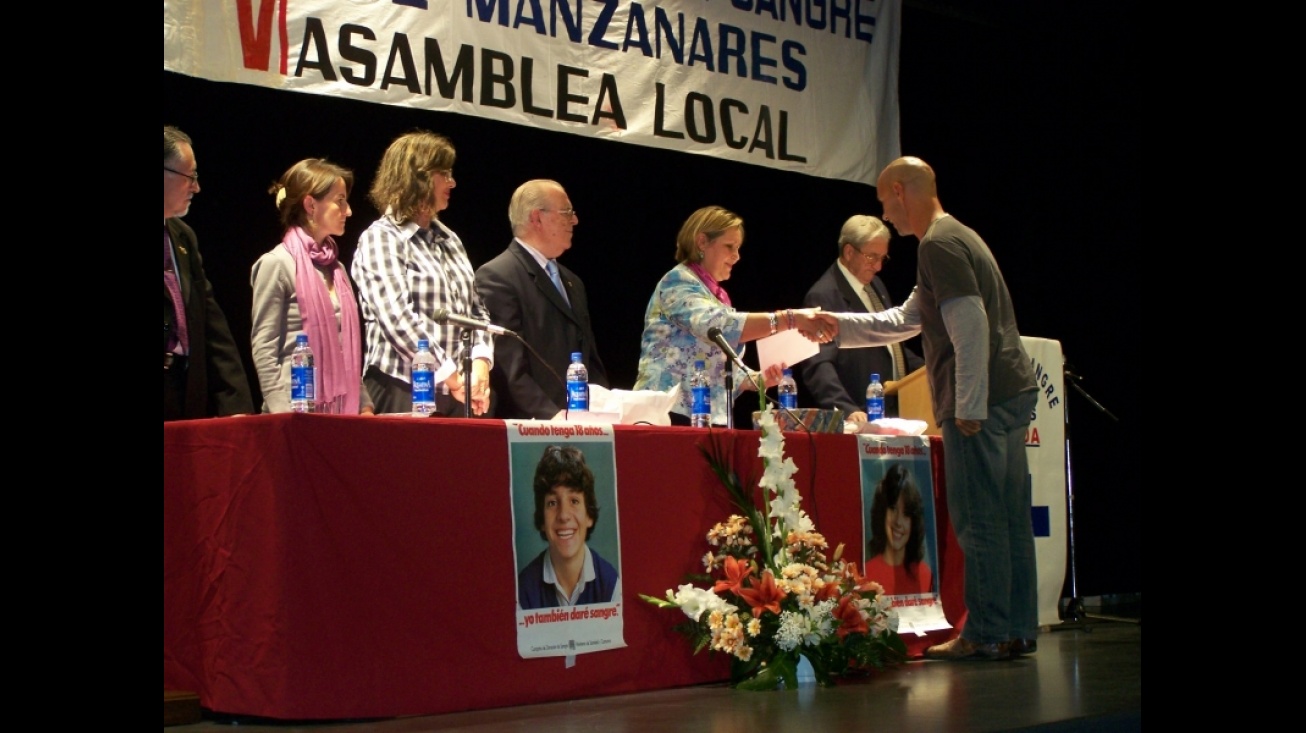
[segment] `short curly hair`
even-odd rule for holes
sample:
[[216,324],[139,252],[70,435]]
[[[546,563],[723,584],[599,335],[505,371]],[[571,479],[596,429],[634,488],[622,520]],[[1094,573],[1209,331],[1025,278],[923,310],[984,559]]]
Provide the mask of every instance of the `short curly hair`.
[[544,528],[544,499],[554,487],[561,485],[583,493],[587,513],[594,522],[585,535],[588,540],[599,520],[599,509],[594,486],[594,476],[587,464],[584,454],[576,447],[553,445],[546,447],[536,468],[533,484],[535,504],[534,523],[542,539],[549,541]]

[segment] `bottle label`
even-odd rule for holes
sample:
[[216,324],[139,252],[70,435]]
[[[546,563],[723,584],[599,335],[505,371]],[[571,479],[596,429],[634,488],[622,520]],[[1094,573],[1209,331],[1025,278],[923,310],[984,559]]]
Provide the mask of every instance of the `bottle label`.
[[568,401],[568,411],[588,411],[589,397],[588,383],[573,381],[567,383]]
[[797,409],[797,404],[796,393],[790,392],[786,393],[782,392],[779,396],[779,402],[781,407],[792,410]]
[[867,417],[868,421],[884,418],[884,402],[882,398],[869,398],[866,405]]
[[692,388],[692,404],[691,413],[695,415],[711,415],[710,396],[710,388],[706,386],[697,386]]
[[291,367],[291,385],[290,389],[292,401],[305,401],[310,399],[309,386],[312,381],[310,373],[310,367],[302,365]]
[[412,373],[413,400],[414,404],[434,402],[434,393],[433,372],[427,369],[414,369]]

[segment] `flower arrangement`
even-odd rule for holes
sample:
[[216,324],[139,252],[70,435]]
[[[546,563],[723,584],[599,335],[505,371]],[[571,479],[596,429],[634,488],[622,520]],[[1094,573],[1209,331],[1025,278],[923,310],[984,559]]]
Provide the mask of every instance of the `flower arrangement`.
[[796,687],[800,658],[808,659],[817,683],[830,687],[837,676],[862,673],[904,661],[907,648],[897,632],[897,619],[879,583],[862,578],[856,563],[842,560],[842,543],[827,560],[827,542],[801,507],[801,497],[792,478],[798,468],[783,454],[784,438],[768,405],[758,419],[762,434],[758,454],[764,461],[764,474],[757,484],[763,509],[728,464],[716,439],[703,453],[741,512],[709,529],[706,538],[711,548],[703,558],[706,574],[693,575],[707,587],[683,584],[663,598],[641,594],[642,599],[661,608],[679,608],[689,619],[674,627],[692,642],[696,654],[705,647],[731,655],[731,683],[739,689],[765,690]]

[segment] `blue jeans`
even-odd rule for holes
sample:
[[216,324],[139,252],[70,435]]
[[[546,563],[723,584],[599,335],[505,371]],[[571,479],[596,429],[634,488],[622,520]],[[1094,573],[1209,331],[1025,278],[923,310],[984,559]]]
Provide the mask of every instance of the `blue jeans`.
[[1032,522],[1032,491],[1025,444],[1026,431],[1039,394],[1034,389],[990,407],[979,433],[966,438],[951,419],[941,426],[945,457],[945,479],[949,516],[964,557],[964,598],[968,615],[961,636],[971,642],[984,644],[1036,638],[1038,627],[1037,573]]

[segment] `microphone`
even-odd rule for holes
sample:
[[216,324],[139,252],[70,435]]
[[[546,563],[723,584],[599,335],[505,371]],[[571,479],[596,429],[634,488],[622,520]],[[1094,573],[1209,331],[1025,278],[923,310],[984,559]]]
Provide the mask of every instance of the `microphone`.
[[[725,339],[721,329],[714,326],[709,329],[708,334],[711,341],[720,348],[731,361],[744,371],[750,380],[766,400],[776,405],[789,414],[795,424],[799,425],[810,434],[810,430],[791,410],[780,405],[778,401],[766,394],[766,384],[760,380],[760,373],[755,372],[744,365],[737,354]],[[729,376],[729,369],[726,374]]]
[[484,331],[497,335],[518,336],[512,331],[485,321],[481,321],[464,316],[449,313],[446,308],[439,308],[434,313],[433,320],[442,325],[451,323],[467,329]]
[[747,371],[749,371],[742,363],[738,355],[725,339],[721,329],[714,326],[709,329],[708,334],[709,339],[719,347],[732,363]]

